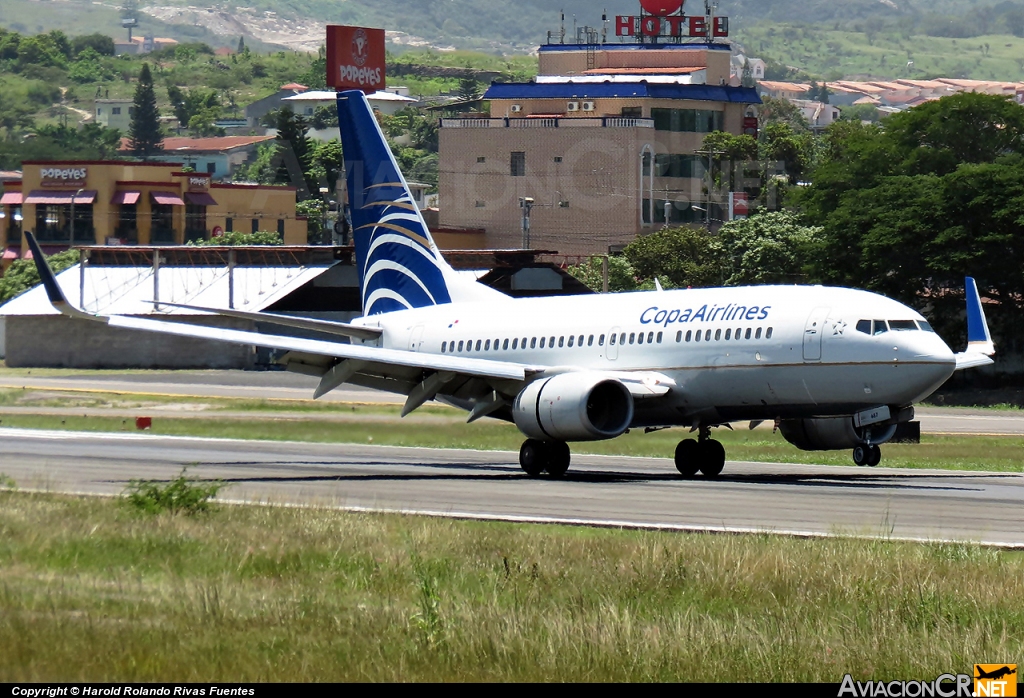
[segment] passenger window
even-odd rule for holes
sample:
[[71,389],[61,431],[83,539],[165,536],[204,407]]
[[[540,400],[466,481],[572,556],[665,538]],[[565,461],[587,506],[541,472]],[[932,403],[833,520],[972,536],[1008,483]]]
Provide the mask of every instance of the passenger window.
[[530,347],[531,349],[536,348],[537,342],[537,338],[532,338],[530,342]]
[[676,337],[676,341],[677,343],[681,343],[683,335],[683,334],[682,330],[678,331]]
[[687,331],[686,333],[685,340],[688,344],[691,340],[692,334],[692,331]]
[[604,346],[605,340],[605,335],[600,335],[598,344],[600,345],[598,346]]
[[595,337],[593,336],[595,335],[590,335],[588,339],[587,347],[593,346]]
[[481,346],[482,340],[477,340],[475,350],[479,352],[480,350],[481,352]]
[[702,330],[698,330],[696,333],[695,341],[699,343],[702,339]]
[[[578,339],[578,347],[582,347],[584,343],[584,336],[580,335]],[[593,337],[591,335],[591,344],[592,342]]]
[[645,336],[643,332],[639,333],[639,334],[637,343],[641,345],[644,344],[644,338]]
[[620,336],[619,341],[620,345],[625,345],[626,343],[626,333],[622,333]]
[[755,338],[759,340],[761,338],[762,332],[762,328],[758,327],[756,331]]
[[712,334],[710,329],[705,332],[705,342],[710,342],[712,338]]
[[735,339],[739,341],[742,337],[742,328],[737,328],[735,335]]
[[856,326],[857,331],[865,334],[872,335],[872,322],[869,320],[859,320]]
[[[571,348],[574,346],[574,342],[575,338],[574,336],[570,336],[568,342],[568,347]],[[561,345],[561,339],[560,341],[560,347]]]
[[617,335],[613,334],[610,338],[610,343],[611,347],[616,345]]
[[512,340],[512,347],[511,345],[512,350],[517,350],[519,341],[517,337]]
[[721,339],[721,331],[719,328],[715,333],[715,340],[718,341]]
[[730,340],[732,331],[731,328],[726,330],[725,336],[725,340]]
[[663,339],[663,334],[664,333],[660,332],[657,335],[656,340],[657,338],[657,343],[662,343]]
[[542,337],[540,340],[540,348],[543,349],[545,348],[546,342],[546,338]]
[[484,349],[485,351],[489,351],[491,346],[491,340],[487,340]]
[[464,343],[463,341],[459,341],[458,346],[458,352],[462,352],[463,350]]
[[651,332],[648,334],[647,341],[648,344],[653,343],[654,337],[654,332]]
[[554,348],[555,344],[555,337],[553,336],[549,338],[549,340],[548,344],[549,348]]
[[773,328],[769,327],[766,334],[766,339],[771,339],[773,335]]
[[443,342],[441,346],[441,353],[446,353],[447,342]]
[[873,334],[878,335],[882,334],[888,331],[888,326],[885,320],[873,320]]
[[636,335],[635,333],[630,333],[629,336],[629,344],[632,345],[635,343],[635,339]]
[[750,341],[752,333],[752,329],[751,328],[747,328],[745,334],[745,339]]

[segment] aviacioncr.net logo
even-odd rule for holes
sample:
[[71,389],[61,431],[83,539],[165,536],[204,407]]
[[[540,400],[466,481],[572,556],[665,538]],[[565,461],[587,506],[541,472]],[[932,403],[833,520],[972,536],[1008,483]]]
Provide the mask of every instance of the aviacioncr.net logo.
[[975,688],[973,696],[977,698],[1015,698],[1017,694],[1017,664],[975,664],[974,673]]
[[972,676],[965,674],[944,674],[929,682],[921,681],[869,681],[865,682],[855,681],[849,673],[843,678],[838,697],[850,696],[856,698],[973,698],[976,694],[972,692]]

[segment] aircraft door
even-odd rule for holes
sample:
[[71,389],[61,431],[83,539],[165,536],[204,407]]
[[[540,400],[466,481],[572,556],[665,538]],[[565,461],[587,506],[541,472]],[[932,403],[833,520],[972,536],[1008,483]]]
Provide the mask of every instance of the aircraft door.
[[424,325],[418,325],[413,329],[410,337],[409,350],[415,352],[419,352],[423,344]]
[[803,341],[803,357],[805,362],[813,362],[820,361],[822,357],[822,341],[825,324],[831,308],[820,307],[813,310],[807,321]]
[[610,331],[606,341],[605,354],[608,360],[613,361],[617,360],[618,354],[619,335],[621,331],[621,327],[613,327]]

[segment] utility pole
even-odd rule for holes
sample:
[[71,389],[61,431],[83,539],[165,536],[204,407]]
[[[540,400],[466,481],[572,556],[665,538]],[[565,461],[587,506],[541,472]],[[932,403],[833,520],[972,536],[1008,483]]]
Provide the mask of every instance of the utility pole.
[[84,190],[83,188],[79,188],[71,197],[70,208],[69,235],[69,249],[74,246],[75,226],[75,208],[76,198],[82,194]]
[[694,154],[707,157],[707,172],[706,176],[707,182],[707,193],[704,210],[705,214],[705,223],[709,230],[711,221],[710,211],[714,182],[713,164],[716,156],[724,155],[725,151],[710,148],[705,150],[698,150]]
[[530,249],[531,243],[530,237],[531,227],[531,213],[534,203],[534,199],[530,197],[521,197],[519,201],[523,211],[522,222],[522,241],[523,249]]

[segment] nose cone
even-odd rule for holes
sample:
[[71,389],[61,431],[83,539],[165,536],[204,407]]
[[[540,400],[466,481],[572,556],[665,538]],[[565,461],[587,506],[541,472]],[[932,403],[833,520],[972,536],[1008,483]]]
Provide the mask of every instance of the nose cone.
[[913,365],[914,386],[919,396],[912,401],[917,402],[926,398],[950,378],[955,371],[956,363],[955,354],[937,334],[920,332],[907,332],[898,338],[897,343],[899,347],[900,361]]

